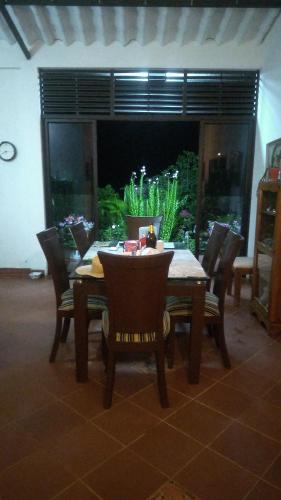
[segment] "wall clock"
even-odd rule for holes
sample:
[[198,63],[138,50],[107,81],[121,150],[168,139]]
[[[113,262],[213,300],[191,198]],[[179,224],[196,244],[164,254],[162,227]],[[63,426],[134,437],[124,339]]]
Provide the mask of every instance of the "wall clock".
[[17,151],[15,146],[10,142],[6,141],[4,141],[0,143],[0,159],[2,159],[4,161],[10,161],[14,159],[16,155]]

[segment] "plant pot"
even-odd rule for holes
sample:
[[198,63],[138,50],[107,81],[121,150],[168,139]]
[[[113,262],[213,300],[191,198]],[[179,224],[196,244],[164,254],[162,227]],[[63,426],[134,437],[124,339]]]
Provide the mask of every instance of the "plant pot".
[[136,216],[126,215],[126,219],[128,234],[128,239],[139,239],[139,228],[142,227],[147,227],[151,224],[153,224],[157,238],[158,236],[159,238],[160,226],[162,220],[162,216]]

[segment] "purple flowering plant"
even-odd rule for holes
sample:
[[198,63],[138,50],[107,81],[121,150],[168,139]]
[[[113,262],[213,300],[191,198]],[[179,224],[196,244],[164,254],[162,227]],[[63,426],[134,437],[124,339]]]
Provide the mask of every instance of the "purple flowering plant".
[[83,215],[77,215],[71,214],[64,218],[62,222],[59,222],[58,226],[59,228],[63,228],[67,226],[70,226],[76,224],[80,222],[83,222],[85,229],[89,230],[92,229],[93,225],[94,225],[93,222],[89,222]]
[[72,237],[72,235],[69,229],[72,225],[82,222],[87,232],[88,232],[93,228],[94,224],[93,222],[89,221],[82,215],[69,214],[69,215],[64,218],[63,221],[59,222],[57,226],[58,226],[58,230],[60,235],[60,237],[65,247],[76,248],[76,246]]

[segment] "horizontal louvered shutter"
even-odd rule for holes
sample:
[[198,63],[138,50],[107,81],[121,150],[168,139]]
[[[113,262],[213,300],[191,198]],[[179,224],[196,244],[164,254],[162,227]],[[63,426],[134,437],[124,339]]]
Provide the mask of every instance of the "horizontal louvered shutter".
[[46,70],[41,69],[40,74],[41,106],[43,116],[60,116],[67,115],[84,116],[146,114],[176,115],[187,116],[225,116],[236,115],[252,117],[256,115],[258,82],[259,74],[254,71],[214,71],[164,70],[135,71],[129,70]]

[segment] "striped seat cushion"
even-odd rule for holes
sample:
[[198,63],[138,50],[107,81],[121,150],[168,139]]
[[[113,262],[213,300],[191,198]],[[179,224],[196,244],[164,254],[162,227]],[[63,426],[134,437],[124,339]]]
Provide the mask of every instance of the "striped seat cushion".
[[[171,316],[192,316],[192,301],[191,297],[181,296],[183,297],[170,296],[167,297],[166,306],[167,311],[169,312]],[[218,300],[217,296],[210,292],[206,292],[205,297],[204,316],[219,316]]]
[[[107,306],[107,301],[106,297],[99,295],[89,295],[88,298],[87,308],[90,310],[98,310],[102,311],[106,310]],[[61,295],[62,302],[58,309],[60,310],[69,311],[74,309],[73,293],[73,289],[68,289]]]
[[[154,342],[156,339],[156,332],[141,333],[137,332],[132,333],[120,332],[116,332],[116,339],[115,337],[116,342],[129,343],[139,343]],[[163,335],[165,339],[169,333],[170,329],[170,317],[168,312],[164,310],[163,319]],[[108,337],[109,333],[109,321],[108,312],[106,309],[102,314],[102,327],[105,337]]]

